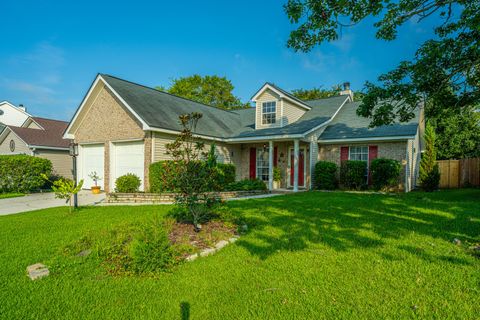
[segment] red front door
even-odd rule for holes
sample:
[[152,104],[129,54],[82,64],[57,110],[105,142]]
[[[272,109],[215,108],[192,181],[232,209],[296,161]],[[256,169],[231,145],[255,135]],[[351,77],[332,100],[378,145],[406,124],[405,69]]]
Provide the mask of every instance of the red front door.
[[[304,186],[304,163],[305,165],[304,156],[304,150],[300,148],[299,153],[299,162],[298,185],[300,186]],[[290,163],[291,163],[290,174],[290,185],[294,186],[294,152],[292,148],[291,152]]]

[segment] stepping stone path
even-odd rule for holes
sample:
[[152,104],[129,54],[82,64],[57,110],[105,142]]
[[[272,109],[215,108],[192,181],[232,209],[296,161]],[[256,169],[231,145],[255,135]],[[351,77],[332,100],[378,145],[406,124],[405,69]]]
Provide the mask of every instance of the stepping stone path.
[[28,275],[31,280],[36,280],[45,277],[49,275],[49,271],[47,267],[43,264],[41,263],[37,263],[27,267],[27,271]]
[[91,250],[89,249],[85,250],[84,250],[80,252],[75,256],[79,257],[83,257],[88,256],[91,252]]
[[189,256],[184,260],[188,261],[192,261],[198,258],[199,257],[203,257],[214,254],[216,252],[224,247],[230,243],[232,243],[238,240],[238,236],[236,236],[226,240],[222,240],[217,243],[214,248],[207,248],[198,253]]

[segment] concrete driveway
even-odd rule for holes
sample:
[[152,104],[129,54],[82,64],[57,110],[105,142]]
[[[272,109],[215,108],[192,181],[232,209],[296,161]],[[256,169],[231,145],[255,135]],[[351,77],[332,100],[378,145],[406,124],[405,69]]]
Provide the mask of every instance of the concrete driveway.
[[[59,199],[55,199],[55,193],[39,193],[37,194],[32,194],[21,197],[2,199],[0,199],[0,215],[6,215],[29,211],[61,206],[66,206],[65,200]],[[80,206],[94,205],[102,202],[105,198],[105,194],[94,195],[88,190],[82,190],[78,196],[78,201]]]

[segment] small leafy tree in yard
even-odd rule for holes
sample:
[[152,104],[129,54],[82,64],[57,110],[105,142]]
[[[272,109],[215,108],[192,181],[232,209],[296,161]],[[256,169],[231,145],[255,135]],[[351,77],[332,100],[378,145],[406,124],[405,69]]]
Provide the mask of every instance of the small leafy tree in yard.
[[115,190],[116,192],[125,193],[131,193],[138,192],[141,184],[141,182],[140,178],[136,175],[132,173],[128,173],[125,175],[121,176],[117,179],[115,183],[116,187]]
[[55,181],[50,181],[47,175],[42,174],[42,178],[52,183],[52,189],[55,193],[55,197],[61,199],[65,199],[68,204],[69,202],[69,214],[72,210],[72,197],[80,191],[83,185],[83,180],[80,181],[76,187],[73,180],[63,178]]
[[95,171],[94,171],[90,173],[89,176],[94,182],[96,187],[97,185],[98,187],[98,181],[103,179],[98,175],[99,174]]
[[376,158],[371,163],[370,169],[373,186],[377,190],[387,189],[391,187],[398,185],[400,174],[401,169],[401,165],[399,161],[391,159],[381,158]]
[[194,134],[198,122],[202,117],[202,113],[195,113],[185,114],[180,116],[180,122],[183,128],[182,132],[174,141],[166,146],[167,151],[177,163],[181,164],[178,169],[175,183],[179,193],[176,199],[176,204],[185,210],[193,223],[196,231],[200,230],[202,221],[208,218],[208,212],[210,207],[216,200],[213,195],[206,193],[209,189],[211,171],[206,162],[200,159],[209,156],[203,151],[204,147],[204,143],[195,139]]
[[337,182],[336,173],[337,175],[337,166],[335,163],[324,161],[318,161],[315,166],[314,177],[315,185],[316,189],[327,190],[332,190],[336,188],[338,183]]
[[420,173],[419,171],[420,179],[420,183],[422,187],[425,191],[430,192],[438,189],[440,180],[440,174],[437,162],[436,163],[435,135],[435,131],[433,126],[429,123],[427,123],[424,136],[425,142],[425,151],[422,155],[420,166]]

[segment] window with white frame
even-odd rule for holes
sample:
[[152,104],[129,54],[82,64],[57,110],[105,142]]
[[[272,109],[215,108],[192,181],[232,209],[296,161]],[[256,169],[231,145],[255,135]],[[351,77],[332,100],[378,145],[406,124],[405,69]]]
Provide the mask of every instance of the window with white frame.
[[270,102],[263,102],[262,105],[262,124],[274,124],[276,121],[276,104],[275,100]]
[[355,160],[368,161],[368,146],[350,146],[349,149],[349,160]]
[[268,181],[269,179],[269,153],[268,149],[262,148],[257,148],[256,165],[256,174],[257,178],[262,180],[263,181]]

